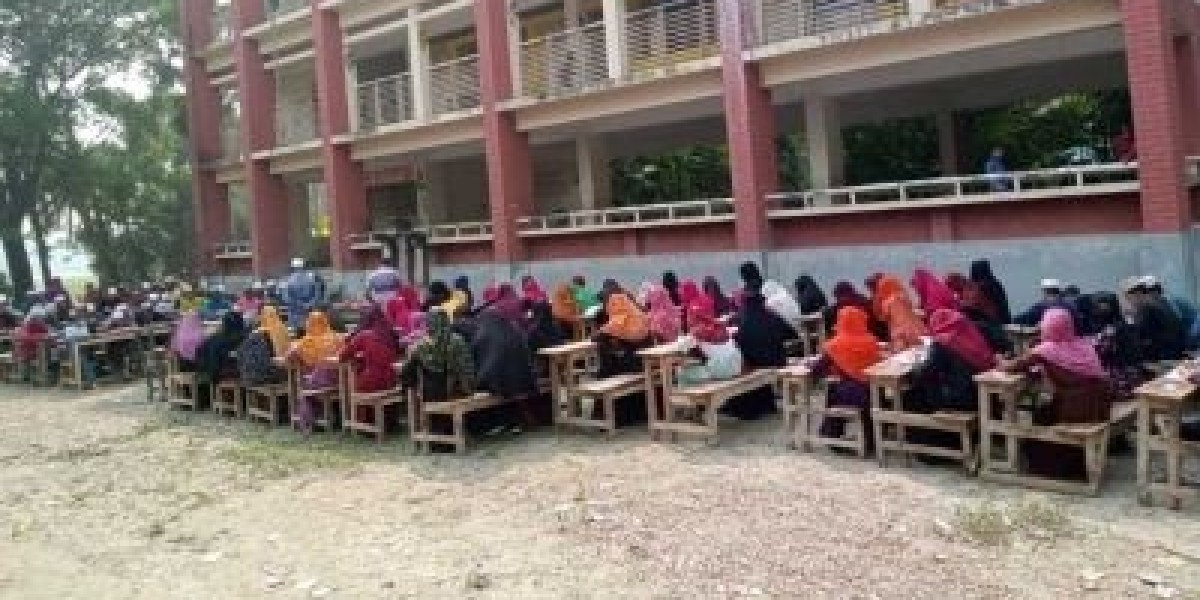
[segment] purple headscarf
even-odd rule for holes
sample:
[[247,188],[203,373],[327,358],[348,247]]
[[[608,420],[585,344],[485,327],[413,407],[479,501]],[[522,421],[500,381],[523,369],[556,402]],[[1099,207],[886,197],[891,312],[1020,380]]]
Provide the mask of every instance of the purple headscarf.
[[179,357],[188,361],[196,360],[197,351],[204,339],[205,335],[204,325],[197,313],[192,312],[183,316],[177,324],[171,340],[170,348]]

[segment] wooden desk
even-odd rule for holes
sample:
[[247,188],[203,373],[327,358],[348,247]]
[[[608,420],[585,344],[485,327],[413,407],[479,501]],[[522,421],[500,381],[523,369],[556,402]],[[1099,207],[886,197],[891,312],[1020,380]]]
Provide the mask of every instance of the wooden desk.
[[595,353],[596,344],[588,339],[539,350],[539,355],[546,358],[552,398],[554,421],[556,426],[570,424],[590,424],[578,422],[584,419],[590,411],[584,411],[576,392],[587,366],[581,367],[580,363],[585,362]]
[[[1196,498],[1198,487],[1185,485],[1181,474],[1183,458],[1188,454],[1200,454],[1200,443],[1182,441],[1180,433],[1180,425],[1186,408],[1195,406],[1199,388],[1186,380],[1159,378],[1136,388],[1138,437],[1137,452],[1138,501],[1146,506],[1152,503],[1156,493],[1166,496],[1172,509],[1178,510],[1184,498]],[[1166,460],[1167,474],[1166,481],[1161,483],[1152,481],[1150,469],[1152,453],[1161,453]]]
[[[1030,384],[1029,378],[1023,373],[1012,373],[996,370],[978,374],[974,379],[978,388],[981,455],[981,474],[985,477],[989,477],[998,472],[1016,472],[1018,468],[1018,436],[1004,435],[1006,424],[1015,424],[1019,422],[1018,401]],[[993,451],[993,445],[996,436],[1004,437],[1005,452],[1003,460],[997,459]],[[993,419],[995,405],[999,405],[999,419]]]
[[[91,348],[97,350],[113,345],[123,343],[137,343],[141,334],[141,329],[123,329],[100,333],[88,338],[71,343],[72,371],[72,381],[63,383],[74,384],[78,389],[83,387],[83,367],[82,360],[85,349]],[[123,380],[129,376],[127,367],[122,367],[120,376]],[[95,383],[100,383],[99,376]]]
[[801,316],[794,325],[800,337],[801,348],[804,356],[813,356],[819,354],[826,339],[825,317],[820,312]]
[[[976,469],[976,452],[972,438],[977,418],[975,414],[949,411],[940,411],[933,413],[919,413],[906,410],[903,401],[904,393],[909,389],[910,379],[917,365],[919,356],[916,350],[909,350],[895,355],[866,370],[870,385],[871,407],[877,457],[881,466],[886,466],[888,451],[894,451],[909,457],[913,455],[925,455],[946,458],[961,462],[966,472],[972,475]],[[908,427],[953,433],[959,437],[960,449],[954,449],[908,441]]]

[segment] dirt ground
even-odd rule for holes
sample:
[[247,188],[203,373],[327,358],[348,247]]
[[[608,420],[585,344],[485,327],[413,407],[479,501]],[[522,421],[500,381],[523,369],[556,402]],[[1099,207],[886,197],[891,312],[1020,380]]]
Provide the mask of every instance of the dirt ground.
[[482,442],[466,457],[416,456],[402,438],[382,445],[337,434],[304,439],[288,431],[181,412],[145,402],[140,387],[77,394],[10,387],[0,388],[0,598],[523,598],[1200,598],[1200,524],[1194,507],[1181,512],[1139,507],[1133,499],[1131,458],[1116,458],[1112,481],[1099,499],[1045,495],[981,483],[948,469],[894,466],[882,471],[873,462],[788,451],[781,442],[778,421],[726,426],[721,446],[651,443],[642,428],[625,431],[614,442],[593,436],[545,432]]

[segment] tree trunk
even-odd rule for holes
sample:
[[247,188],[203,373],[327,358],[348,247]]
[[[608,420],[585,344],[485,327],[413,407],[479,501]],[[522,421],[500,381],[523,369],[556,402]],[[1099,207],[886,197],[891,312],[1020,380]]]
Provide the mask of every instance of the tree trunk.
[[46,229],[41,219],[36,210],[30,216],[34,238],[36,251],[38,256],[43,286],[47,285],[52,277],[50,261],[50,250],[46,242]]
[[19,230],[13,231],[6,231],[0,234],[0,243],[3,247],[7,262],[9,274],[13,288],[14,298],[17,302],[22,302],[27,292],[33,289],[33,274],[23,237]]

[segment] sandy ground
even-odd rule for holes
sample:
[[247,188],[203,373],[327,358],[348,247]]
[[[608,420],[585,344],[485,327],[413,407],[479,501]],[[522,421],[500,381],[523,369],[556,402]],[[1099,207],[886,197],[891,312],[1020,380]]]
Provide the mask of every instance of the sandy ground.
[[333,434],[303,440],[285,430],[177,412],[142,401],[142,389],[107,390],[84,395],[8,387],[0,389],[0,598],[911,598],[1200,598],[1200,525],[1195,508],[1180,512],[1136,506],[1131,487],[1132,460],[1120,459],[1102,498],[1086,499],[1032,493],[984,484],[948,469],[891,467],[841,457],[792,453],[780,443],[778,422],[729,425],[721,446],[651,443],[643,430],[629,430],[611,442],[598,437],[541,433],[480,443],[468,457],[416,456],[402,439],[381,445]]

